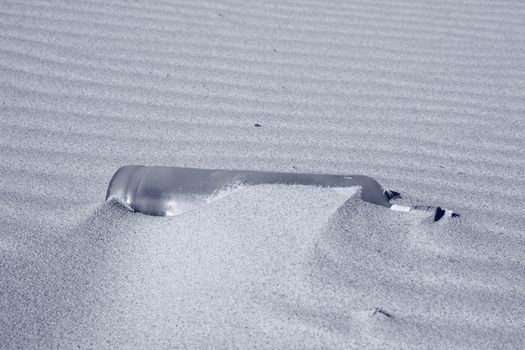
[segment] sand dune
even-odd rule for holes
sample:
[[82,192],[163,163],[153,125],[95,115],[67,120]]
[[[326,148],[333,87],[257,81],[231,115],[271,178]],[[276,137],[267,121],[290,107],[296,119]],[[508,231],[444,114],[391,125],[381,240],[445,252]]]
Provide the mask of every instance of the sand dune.
[[[525,247],[523,194],[525,190],[525,5],[518,1],[349,1],[191,2],[159,0],[149,2],[7,0],[0,3],[0,348],[163,348],[180,347],[349,348],[524,348],[525,336]],[[463,214],[459,220],[431,223],[429,217],[391,212],[363,203],[350,193],[311,188],[268,186],[246,187],[201,209],[170,220],[131,214],[103,200],[108,182],[117,168],[133,164],[368,175],[405,196],[398,203],[440,205]]]

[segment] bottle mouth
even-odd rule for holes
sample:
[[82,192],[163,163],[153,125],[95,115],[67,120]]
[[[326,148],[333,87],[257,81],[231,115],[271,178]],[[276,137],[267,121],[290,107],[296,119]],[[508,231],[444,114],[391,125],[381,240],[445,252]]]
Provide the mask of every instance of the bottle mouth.
[[433,219],[434,222],[438,221],[444,217],[452,217],[452,218],[461,216],[459,214],[447,209],[444,209],[440,207],[426,206],[409,206],[393,204],[390,208],[391,210],[403,212],[410,212],[414,210],[421,211],[434,212]]

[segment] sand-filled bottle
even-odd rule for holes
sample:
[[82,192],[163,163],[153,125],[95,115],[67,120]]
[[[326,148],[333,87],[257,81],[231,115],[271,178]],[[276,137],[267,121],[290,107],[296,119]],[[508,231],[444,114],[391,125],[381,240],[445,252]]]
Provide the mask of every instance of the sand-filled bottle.
[[304,185],[324,187],[361,187],[361,199],[366,202],[398,210],[389,201],[399,196],[398,192],[385,190],[377,181],[370,177],[361,175],[339,175],[296,173],[273,172],[175,167],[131,165],[122,167],[113,176],[107,189],[106,200],[114,199],[132,211],[155,216],[170,216],[177,215],[209,202],[218,193],[226,189],[244,185],[276,184],[295,185]]

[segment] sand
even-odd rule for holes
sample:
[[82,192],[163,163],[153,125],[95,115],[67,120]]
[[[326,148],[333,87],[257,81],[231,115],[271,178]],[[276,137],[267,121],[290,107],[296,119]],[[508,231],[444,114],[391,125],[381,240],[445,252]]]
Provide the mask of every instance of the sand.
[[[347,348],[525,348],[525,204],[525,5],[518,1],[330,1],[190,2],[159,0],[147,2],[5,0],[0,5],[0,348]],[[270,185],[241,188],[195,211],[168,219],[131,213],[104,198],[109,179],[120,166],[129,164],[369,175],[404,197],[395,203],[438,205],[459,212],[462,217],[433,223],[427,213],[397,213],[360,201],[356,188],[346,190]]]

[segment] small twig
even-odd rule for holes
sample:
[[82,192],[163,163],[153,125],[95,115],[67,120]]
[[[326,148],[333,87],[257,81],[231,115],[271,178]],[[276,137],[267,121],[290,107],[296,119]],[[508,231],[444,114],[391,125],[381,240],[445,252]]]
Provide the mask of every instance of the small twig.
[[376,315],[376,313],[380,313],[387,317],[392,317],[392,315],[388,312],[384,310],[381,308],[375,308],[374,313],[373,311],[373,315]]

